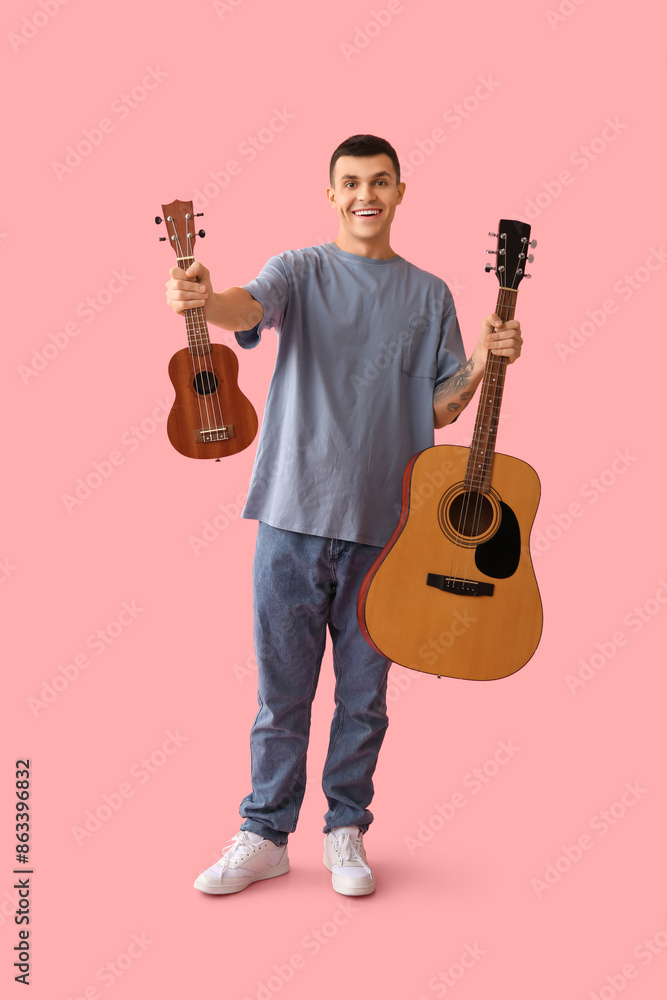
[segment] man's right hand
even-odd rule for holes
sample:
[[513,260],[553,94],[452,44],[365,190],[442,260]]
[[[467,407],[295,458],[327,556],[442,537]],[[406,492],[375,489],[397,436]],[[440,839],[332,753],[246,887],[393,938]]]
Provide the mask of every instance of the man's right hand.
[[206,267],[196,260],[186,271],[178,267],[170,269],[170,278],[166,283],[166,296],[168,305],[176,314],[181,314],[186,310],[200,307],[204,307],[205,311],[211,295],[211,280],[210,273]]

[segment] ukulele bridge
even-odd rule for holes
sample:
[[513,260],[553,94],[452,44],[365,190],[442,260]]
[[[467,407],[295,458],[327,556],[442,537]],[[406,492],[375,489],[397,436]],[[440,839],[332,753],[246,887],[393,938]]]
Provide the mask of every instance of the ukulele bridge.
[[202,444],[227,440],[235,437],[235,428],[233,424],[229,424],[218,427],[195,430],[194,435],[195,443]]

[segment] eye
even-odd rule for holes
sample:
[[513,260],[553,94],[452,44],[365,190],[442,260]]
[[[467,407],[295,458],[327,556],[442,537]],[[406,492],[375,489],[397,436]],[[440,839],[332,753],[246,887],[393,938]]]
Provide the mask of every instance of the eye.
[[354,182],[352,181],[347,181],[344,186],[347,188],[348,187],[353,186]]

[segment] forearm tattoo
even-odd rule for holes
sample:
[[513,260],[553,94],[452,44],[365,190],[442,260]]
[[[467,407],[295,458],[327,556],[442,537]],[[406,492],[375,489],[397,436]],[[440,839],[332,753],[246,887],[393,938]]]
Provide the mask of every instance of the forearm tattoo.
[[[470,391],[462,391],[469,381],[474,365],[471,357],[464,365],[463,364],[455,374],[443,383],[435,390],[434,399],[436,402],[445,396],[449,396],[458,393],[461,400],[466,401],[470,399],[474,393]],[[461,407],[457,404],[448,404],[448,410],[458,409]]]

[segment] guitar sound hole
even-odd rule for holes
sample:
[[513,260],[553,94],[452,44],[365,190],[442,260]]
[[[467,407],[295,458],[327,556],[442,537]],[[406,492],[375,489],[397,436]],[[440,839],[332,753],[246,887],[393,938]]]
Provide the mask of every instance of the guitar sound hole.
[[491,526],[493,519],[493,507],[487,497],[475,491],[468,491],[460,494],[455,498],[449,508],[448,517],[450,525],[457,533],[470,538],[484,533]]
[[205,371],[201,371],[195,376],[193,384],[195,391],[200,395],[209,395],[216,391],[218,384],[218,380],[213,372]]

